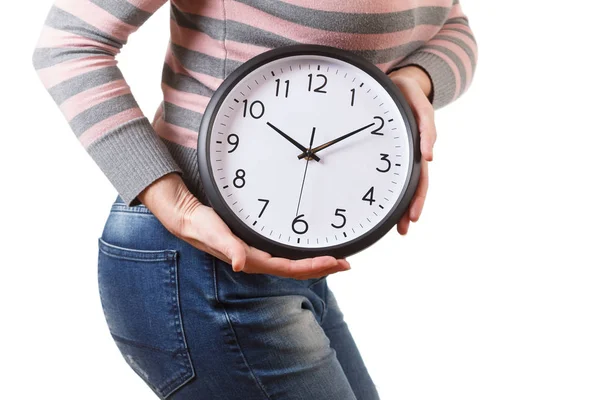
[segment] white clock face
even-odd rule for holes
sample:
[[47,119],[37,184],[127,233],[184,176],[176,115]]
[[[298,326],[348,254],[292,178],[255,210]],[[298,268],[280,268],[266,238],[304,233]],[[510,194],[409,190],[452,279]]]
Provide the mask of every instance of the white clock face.
[[[329,247],[343,244],[363,236],[376,227],[392,210],[403,193],[412,160],[406,124],[396,104],[385,88],[367,73],[351,64],[334,58],[311,55],[285,57],[268,63],[250,72],[229,91],[217,110],[207,147],[213,178],[225,203],[243,224],[269,240],[300,249]],[[313,152],[310,158],[302,156],[309,147]]]

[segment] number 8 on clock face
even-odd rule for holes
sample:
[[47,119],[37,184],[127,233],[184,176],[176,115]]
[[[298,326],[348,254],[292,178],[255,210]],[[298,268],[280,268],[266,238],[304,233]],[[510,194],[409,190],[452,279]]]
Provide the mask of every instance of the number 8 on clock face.
[[295,259],[325,255],[347,257],[373,244],[394,226],[406,210],[416,190],[420,168],[420,157],[416,125],[407,103],[391,80],[373,64],[349,52],[317,45],[295,45],[268,51],[246,62],[229,76],[214,94],[202,120],[198,142],[198,162],[204,188],[211,205],[232,230],[246,243],[277,256]]

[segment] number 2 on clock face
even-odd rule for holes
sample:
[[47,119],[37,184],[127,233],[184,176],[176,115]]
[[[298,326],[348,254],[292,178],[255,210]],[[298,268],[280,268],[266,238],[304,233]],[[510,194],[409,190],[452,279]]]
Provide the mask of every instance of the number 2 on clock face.
[[[212,173],[220,194],[233,214],[244,224],[266,239],[293,247],[314,248],[340,245],[366,234],[385,218],[401,196],[407,179],[407,163],[410,159],[407,129],[401,113],[389,93],[371,76],[353,65],[330,57],[307,55],[281,58],[262,65],[241,78],[222,101],[214,119],[208,151]],[[309,147],[313,153],[307,157]]]

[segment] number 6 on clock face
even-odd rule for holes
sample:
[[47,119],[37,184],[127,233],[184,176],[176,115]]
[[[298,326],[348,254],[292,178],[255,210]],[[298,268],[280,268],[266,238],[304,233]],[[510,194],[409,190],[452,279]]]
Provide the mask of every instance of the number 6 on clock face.
[[295,259],[325,255],[347,257],[373,244],[394,226],[406,210],[415,192],[420,170],[420,156],[415,121],[406,102],[392,81],[375,66],[351,53],[328,47],[312,45],[296,45],[268,51],[248,61],[231,74],[212,97],[202,120],[198,141],[198,161],[203,185],[210,203],[236,235],[251,245],[277,256]]

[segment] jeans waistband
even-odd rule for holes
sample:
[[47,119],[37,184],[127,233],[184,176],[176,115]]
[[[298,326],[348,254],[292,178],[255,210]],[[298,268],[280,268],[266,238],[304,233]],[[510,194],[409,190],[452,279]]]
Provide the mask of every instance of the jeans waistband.
[[127,205],[120,195],[118,195],[110,208],[114,211],[125,211],[136,212],[151,213],[149,209],[145,205],[141,203],[136,205],[130,206]]
[[116,200],[115,198],[114,204],[125,204],[125,203],[121,196],[119,195],[117,195]]

